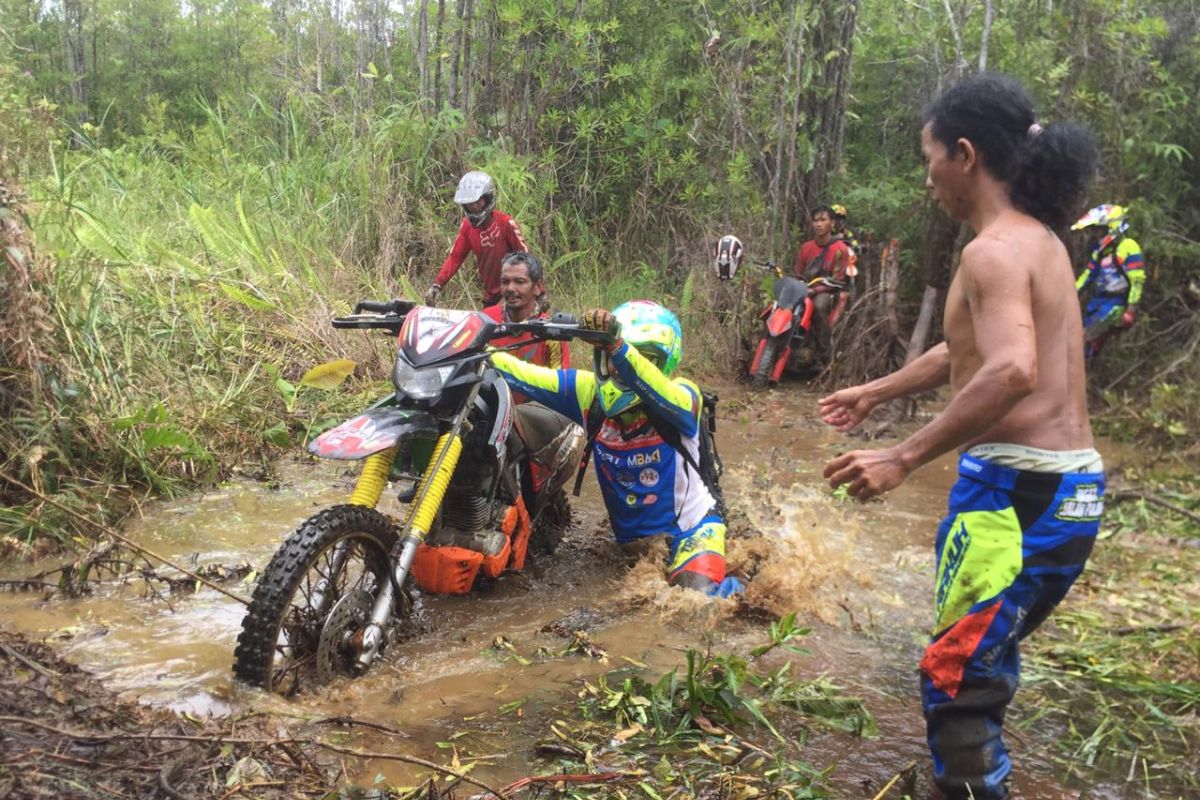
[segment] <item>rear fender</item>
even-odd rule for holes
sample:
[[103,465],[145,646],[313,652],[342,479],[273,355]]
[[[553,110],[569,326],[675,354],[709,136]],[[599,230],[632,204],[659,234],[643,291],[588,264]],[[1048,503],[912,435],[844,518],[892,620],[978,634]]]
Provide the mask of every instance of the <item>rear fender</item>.
[[[511,389],[495,370],[488,369],[485,373],[484,385],[494,389],[496,393],[496,407],[494,416],[488,415],[493,421],[488,440],[488,444],[495,454],[498,462],[503,463],[507,456],[507,445],[513,425],[514,404]],[[477,406],[481,400],[477,398]]]
[[360,460],[394,445],[402,439],[414,437],[436,439],[439,432],[438,420],[427,412],[389,407],[367,409],[361,414],[323,433],[311,442],[307,448],[310,453],[319,457],[340,460]]

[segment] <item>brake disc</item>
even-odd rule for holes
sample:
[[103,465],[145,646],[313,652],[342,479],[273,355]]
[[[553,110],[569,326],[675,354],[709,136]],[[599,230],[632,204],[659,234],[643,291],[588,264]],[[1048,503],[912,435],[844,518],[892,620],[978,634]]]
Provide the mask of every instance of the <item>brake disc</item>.
[[353,662],[358,653],[354,643],[368,622],[374,603],[374,597],[365,590],[357,589],[338,601],[327,617],[323,626],[317,649],[316,666],[319,682],[325,684],[337,676],[350,673]]

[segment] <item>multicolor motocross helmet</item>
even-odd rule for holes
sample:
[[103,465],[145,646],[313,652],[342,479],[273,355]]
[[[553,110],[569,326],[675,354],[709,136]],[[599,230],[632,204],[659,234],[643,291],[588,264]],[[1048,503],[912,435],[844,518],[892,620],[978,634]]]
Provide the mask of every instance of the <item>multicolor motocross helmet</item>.
[[1101,252],[1110,247],[1129,227],[1126,217],[1128,211],[1125,207],[1114,204],[1102,204],[1091,209],[1071,226],[1071,230],[1078,230],[1090,228],[1104,228],[1105,234],[1098,241],[1093,240],[1091,244],[1095,252]]
[[1127,214],[1127,208],[1114,204],[1102,204],[1091,209],[1071,226],[1071,230],[1079,230],[1090,227],[1105,227],[1110,234],[1117,235],[1128,229]]
[[[625,303],[614,309],[613,314],[620,326],[620,336],[627,344],[656,365],[667,377],[674,372],[682,358],[682,328],[675,313],[652,301],[637,300]],[[625,384],[612,366],[608,351],[597,347],[594,351],[594,368],[601,406],[606,417],[614,417],[638,403],[637,395]]]

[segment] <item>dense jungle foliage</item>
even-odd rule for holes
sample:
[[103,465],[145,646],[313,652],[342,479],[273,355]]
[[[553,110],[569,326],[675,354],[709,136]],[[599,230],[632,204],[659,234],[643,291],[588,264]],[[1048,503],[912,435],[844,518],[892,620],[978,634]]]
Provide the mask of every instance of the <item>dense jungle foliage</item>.
[[[486,168],[500,184],[500,207],[516,216],[547,263],[554,305],[574,310],[649,295],[681,310],[688,330],[691,369],[733,374],[739,337],[703,324],[717,310],[708,252],[720,234],[738,233],[753,257],[789,260],[805,236],[806,211],[818,202],[842,202],[868,245],[857,320],[872,319],[878,298],[871,261],[888,238],[899,241],[901,337],[877,351],[899,359],[925,286],[945,287],[959,235],[925,200],[917,142],[921,108],[960,75],[986,68],[1012,73],[1032,88],[1045,120],[1079,120],[1099,134],[1104,162],[1091,201],[1126,203],[1149,262],[1149,286],[1141,322],[1106,352],[1092,380],[1106,430],[1195,464],[1200,423],[1200,109],[1200,6],[1179,0],[1117,4],[1100,0],[778,1],[649,3],[626,0],[419,0],[391,5],[380,0],[197,0],[0,0],[0,220],[5,251],[0,283],[0,524],[21,544],[40,528],[67,536],[79,524],[67,510],[119,513],[120,499],[208,480],[259,461],[335,416],[337,399],[299,380],[312,365],[348,356],[370,371],[386,361],[385,342],[334,334],[326,319],[361,298],[422,291],[443,259],[461,217],[450,196],[462,170]],[[469,302],[471,264],[452,283],[445,304]],[[853,336],[841,338],[846,365],[855,365]],[[858,364],[860,373],[888,368],[886,361]],[[756,296],[736,306],[748,321]]]

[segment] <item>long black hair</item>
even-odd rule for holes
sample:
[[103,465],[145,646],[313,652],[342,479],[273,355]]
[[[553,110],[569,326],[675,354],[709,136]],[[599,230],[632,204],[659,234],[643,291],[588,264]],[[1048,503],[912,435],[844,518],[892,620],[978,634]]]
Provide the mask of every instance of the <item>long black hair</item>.
[[994,73],[980,73],[963,79],[939,98],[926,110],[925,121],[932,124],[931,134],[953,152],[959,139],[968,139],[980,154],[984,168],[996,178],[1009,184],[1012,204],[1053,228],[1061,228],[1076,218],[1084,201],[1087,187],[1096,171],[1098,154],[1094,137],[1088,130],[1070,123],[1037,124],[1032,99],[1020,83],[1007,76]]

